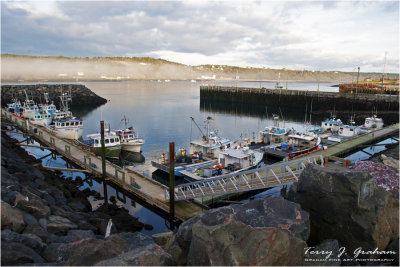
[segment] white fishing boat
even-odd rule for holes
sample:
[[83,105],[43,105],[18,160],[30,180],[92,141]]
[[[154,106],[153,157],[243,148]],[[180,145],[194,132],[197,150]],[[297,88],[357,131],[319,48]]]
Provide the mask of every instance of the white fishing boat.
[[333,135],[338,134],[340,128],[343,124],[341,120],[336,118],[335,116],[330,116],[332,117],[328,118],[321,122],[321,127],[317,129],[309,130],[309,132],[313,133],[324,139],[328,138],[328,137]]
[[246,146],[242,147],[234,147],[226,148],[219,153],[218,160],[216,160],[199,165],[198,164],[191,166],[189,166],[183,170],[180,171],[181,174],[195,180],[201,180],[209,178],[215,178],[221,175],[225,175],[231,173],[235,173],[247,170],[254,168],[260,167],[263,157],[263,153],[259,151],[253,150]]
[[338,134],[334,135],[328,137],[327,140],[333,143],[341,142],[345,140],[350,139],[360,134],[360,127],[352,125],[342,125],[339,130]]
[[379,129],[383,128],[384,124],[382,118],[378,118],[377,115],[373,115],[373,116],[366,118],[364,123],[360,128],[360,129],[362,133],[366,133]]
[[52,101],[51,104],[48,97],[48,93],[44,93],[44,96],[45,100],[44,104],[39,104],[39,109],[41,112],[45,112],[49,114],[53,117],[57,109],[54,103]]
[[122,150],[127,151],[140,153],[142,145],[145,143],[143,139],[139,138],[137,134],[132,126],[127,128],[126,129],[128,122],[125,116],[122,120],[124,123],[125,129],[121,130],[115,130],[114,132],[119,136],[122,147]]
[[[105,131],[104,135],[105,151],[105,157],[112,158],[119,158],[121,151],[121,143],[119,137],[115,132],[111,131]],[[101,133],[91,134],[87,135],[85,140],[75,140],[75,143],[83,149],[100,156],[102,152],[101,137]]]
[[34,114],[39,112],[39,109],[35,102],[34,103],[33,99],[30,99],[25,89],[24,91],[26,98],[22,106],[23,111],[22,112],[22,117],[30,119],[28,118],[34,117]]
[[12,103],[7,104],[7,110],[12,113],[16,115],[18,115],[22,114],[23,110],[22,106],[20,102],[20,101],[15,98]]
[[68,139],[72,139],[72,140],[81,138],[83,133],[84,124],[82,119],[78,117],[73,117],[71,111],[69,111],[69,104],[72,100],[70,94],[63,93],[60,97],[61,101],[61,110],[56,110],[53,114],[53,123],[45,128],[46,130],[62,138]]
[[53,118],[53,123],[45,128],[47,130],[53,134],[59,136],[57,137],[68,139],[72,139],[72,140],[81,138],[83,133],[83,128],[84,128],[82,119],[75,117],[71,118],[67,118],[55,120]]
[[[229,148],[233,145],[232,141],[226,138],[222,138],[217,135],[215,131],[210,131],[210,125],[212,118],[209,116],[205,122],[205,126],[207,133],[205,134],[197,124],[191,116],[192,123],[193,122],[202,134],[202,139],[191,141],[189,145],[189,154],[186,148],[182,148],[178,149],[178,155],[173,159],[175,163],[175,176],[182,176],[182,171],[188,168],[195,168],[212,163],[216,163],[220,152],[227,148]],[[168,153],[162,153],[160,157],[154,158],[151,162],[152,166],[168,173],[169,171],[169,164]]]
[[30,123],[41,126],[47,126],[51,124],[53,119],[52,118],[51,114],[46,112],[47,111],[40,111],[35,113],[30,117],[26,119],[28,119]]

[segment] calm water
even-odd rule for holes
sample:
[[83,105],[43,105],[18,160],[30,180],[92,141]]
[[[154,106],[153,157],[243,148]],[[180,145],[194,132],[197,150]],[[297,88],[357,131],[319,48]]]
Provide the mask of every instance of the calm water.
[[[93,110],[82,108],[73,110],[74,114],[82,116],[85,124],[84,135],[99,132],[101,119],[110,124],[111,129],[122,128],[121,118],[125,115],[129,120],[129,125],[133,125],[135,129],[146,142],[142,149],[145,159],[144,163],[135,163],[132,168],[151,178],[154,168],[150,164],[152,157],[158,157],[168,150],[169,142],[175,142],[175,148],[188,146],[191,139],[199,139],[201,135],[197,128],[191,124],[190,117],[194,117],[201,128],[206,117],[210,116],[214,119],[213,126],[219,131],[219,135],[240,141],[240,135],[244,138],[258,136],[258,132],[268,125],[273,125],[270,110],[267,118],[265,112],[258,117],[221,113],[208,112],[206,108],[200,106],[200,92],[199,88],[202,83],[178,82],[85,82],[86,86],[97,94],[109,100],[105,105]],[[146,234],[151,234],[163,232],[167,229],[167,224],[165,219],[132,200],[119,193],[109,185],[108,190],[109,197],[113,195],[121,198],[117,202],[129,210],[131,215],[138,217],[140,221],[153,225],[154,229],[150,231],[142,230]],[[305,110],[300,110],[297,115],[286,118],[285,128],[293,128],[300,131],[305,131],[306,127],[304,123]],[[302,90],[317,90],[318,83],[289,83],[287,88]],[[56,159],[47,158],[42,160],[44,165],[62,167],[66,164],[61,156]],[[335,92],[339,88],[331,87],[335,83],[320,83],[319,90]],[[36,148],[27,148],[28,152],[38,158],[49,153]],[[101,184],[94,181],[92,186],[85,184],[82,188],[89,187],[96,190],[102,194],[103,189]],[[240,82],[237,86],[250,87],[260,87],[260,82]],[[258,194],[252,197],[257,198],[279,193],[279,189]],[[85,176],[80,173],[62,172],[67,177]],[[273,88],[274,83],[262,82],[261,87]],[[320,125],[322,117],[318,118],[312,118],[314,126]],[[102,202],[91,199],[94,207]],[[236,85],[236,83],[216,83],[220,85]],[[281,113],[285,118],[285,109]]]
[[[196,139],[201,137],[200,131],[191,122],[190,117],[194,117],[197,123],[202,127],[206,118],[210,116],[214,119],[213,126],[218,129],[219,135],[240,141],[240,135],[244,138],[258,137],[258,132],[268,125],[273,125],[272,119],[267,119],[265,113],[258,118],[239,115],[208,112],[200,108],[200,83],[182,82],[86,82],[86,86],[97,94],[109,100],[107,104],[91,111],[76,109],[73,113],[82,115],[85,122],[84,135],[92,133],[99,132],[101,119],[110,124],[111,129],[122,128],[121,118],[125,115],[138,133],[146,142],[142,149],[146,161],[142,164],[136,164],[134,169],[141,172],[150,177],[154,169],[150,163],[152,157],[158,157],[168,150],[169,142],[175,142],[175,148],[187,146],[191,139]],[[285,126],[299,130],[305,130],[304,122],[305,110],[299,113],[300,119],[286,121]],[[288,83],[289,88],[304,90],[316,90],[318,85],[313,83]],[[321,91],[337,91],[337,87],[331,87],[332,83],[321,83],[319,87]],[[240,82],[237,86],[250,87],[259,87],[260,82]],[[263,82],[261,86],[269,88],[275,85],[271,83]],[[236,83],[217,83],[221,85],[236,85]],[[285,118],[285,113],[283,109],[282,114]],[[270,112],[269,118],[273,117]]]

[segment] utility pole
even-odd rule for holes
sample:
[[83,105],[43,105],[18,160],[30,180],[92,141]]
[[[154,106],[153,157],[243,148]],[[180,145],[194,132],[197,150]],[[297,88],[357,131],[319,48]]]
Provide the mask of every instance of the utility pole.
[[381,93],[383,93],[384,88],[383,86],[384,82],[384,78],[386,63],[387,52],[385,52],[384,63],[382,74],[382,84]]

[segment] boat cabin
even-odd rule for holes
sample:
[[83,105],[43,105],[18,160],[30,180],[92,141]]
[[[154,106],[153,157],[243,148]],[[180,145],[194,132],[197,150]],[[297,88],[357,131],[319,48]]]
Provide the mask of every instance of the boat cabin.
[[345,125],[341,126],[339,131],[339,135],[345,137],[351,137],[359,135],[360,131],[360,128],[357,126],[356,126]]
[[77,118],[73,119],[65,119],[55,120],[54,123],[55,128],[59,129],[64,128],[68,128],[82,126],[83,128],[83,121],[80,119]]
[[338,132],[341,125],[342,125],[342,121],[340,119],[330,118],[332,119],[327,119],[321,123],[321,130],[324,132],[330,132],[328,131],[334,132]]
[[370,128],[378,129],[382,129],[384,124],[382,119],[375,116],[372,117],[368,118],[365,119],[365,122],[363,126],[365,128],[372,129]]
[[211,132],[208,139],[196,140],[190,142],[190,148],[189,153],[191,154],[200,153],[200,152],[205,156],[211,157],[218,158],[219,153],[226,148],[230,148],[232,144],[232,141],[226,138],[222,138],[218,137],[212,132]]
[[234,171],[238,169],[243,169],[248,168],[252,166],[257,163],[256,161],[256,157],[254,153],[255,152],[249,152],[249,148],[247,147],[243,147],[242,149],[238,148],[240,149],[231,148],[220,152],[218,158],[218,162],[223,168],[227,168],[231,170],[232,171]]
[[[104,139],[105,147],[110,147],[120,145],[120,140],[118,136],[113,134],[105,134]],[[91,135],[87,135],[89,145],[93,147],[101,147],[101,135],[99,134],[93,134]]]

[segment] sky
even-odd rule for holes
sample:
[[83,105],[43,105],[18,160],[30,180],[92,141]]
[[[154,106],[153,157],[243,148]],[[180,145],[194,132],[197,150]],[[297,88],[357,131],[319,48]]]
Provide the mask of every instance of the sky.
[[399,1],[327,1],[202,1],[198,0],[174,1],[13,1],[1,0],[1,52],[6,53],[27,55],[83,57],[108,56],[148,57],[160,58],[188,65],[210,64],[249,67],[283,68],[297,70],[325,70],[354,71],[359,66],[363,72],[399,72]]

